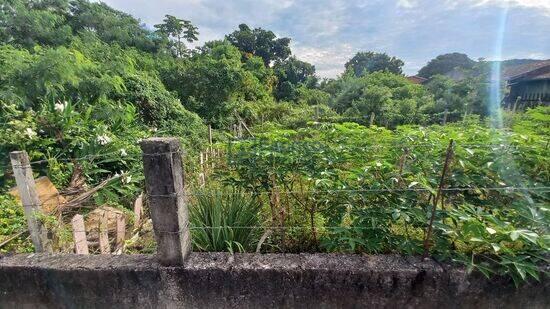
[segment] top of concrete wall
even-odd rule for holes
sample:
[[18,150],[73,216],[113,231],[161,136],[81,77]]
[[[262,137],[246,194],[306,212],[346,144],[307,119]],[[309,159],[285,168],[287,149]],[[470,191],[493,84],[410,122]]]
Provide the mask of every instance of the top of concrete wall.
[[193,308],[216,307],[263,307],[363,307],[367,306],[386,307],[459,308],[477,307],[490,308],[545,308],[550,302],[550,285],[546,277],[539,283],[529,283],[517,289],[509,279],[499,277],[489,280],[479,275],[468,275],[463,268],[441,265],[433,261],[423,261],[417,257],[405,257],[393,255],[295,254],[256,254],[192,253],[183,267],[162,267],[151,255],[46,255],[36,254],[5,257],[0,259],[0,307],[27,306],[50,308],[68,308],[75,307],[92,308],[101,306],[127,308],[189,307]]

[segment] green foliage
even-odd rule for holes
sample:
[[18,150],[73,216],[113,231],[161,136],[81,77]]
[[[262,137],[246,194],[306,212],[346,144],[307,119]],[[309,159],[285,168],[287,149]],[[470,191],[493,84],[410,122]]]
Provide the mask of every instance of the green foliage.
[[70,7],[70,11],[65,13],[74,34],[79,34],[92,32],[96,35],[104,42],[117,44],[123,47],[133,47],[146,52],[156,52],[162,49],[167,43],[167,38],[163,36],[153,35],[152,32],[142,27],[140,21],[128,14],[114,9],[102,2],[91,2],[87,0],[72,0]]
[[297,88],[300,86],[305,86],[311,88],[316,86],[317,80],[315,76],[315,67],[309,63],[298,60],[294,57],[290,57],[289,59],[276,62],[274,66],[274,71],[278,81],[275,96],[279,100],[293,101],[297,99]]
[[358,52],[355,56],[348,61],[345,65],[346,72],[349,72],[353,74],[357,77],[359,77],[369,73],[380,71],[385,71],[390,72],[396,74],[401,74],[404,63],[403,61],[395,57],[388,56],[386,53],[366,52]]
[[238,49],[226,42],[217,42],[202,53],[192,57],[189,62],[182,63],[162,73],[163,79],[169,90],[177,92],[180,99],[185,107],[195,112],[209,123],[218,128],[226,127],[235,122],[233,111],[242,112],[250,105],[260,101],[267,101],[272,100],[270,94],[271,90],[270,85],[260,81],[270,80],[271,72],[253,58],[243,64]]
[[291,53],[289,45],[290,43],[290,38],[277,38],[275,34],[271,31],[260,28],[251,29],[245,24],[240,24],[238,27],[239,29],[228,35],[226,35],[226,39],[243,53],[243,59],[247,59],[251,56],[257,56],[262,58],[266,67],[269,67],[273,61],[282,61],[289,57]]
[[196,27],[192,25],[191,21],[180,19],[170,15],[166,15],[164,20],[162,24],[158,24],[153,27],[158,28],[157,32],[163,35],[171,38],[176,41],[171,43],[170,47],[173,51],[176,57],[181,57],[187,53],[186,45],[181,41],[184,39],[191,44],[194,41],[198,40],[197,35],[199,34]]
[[196,201],[190,206],[190,218],[193,228],[192,237],[195,247],[202,251],[211,251],[250,252],[254,250],[261,233],[260,227],[261,223],[260,209],[261,205],[255,197],[237,191],[223,190],[218,190],[214,191],[202,191],[197,194]]
[[[206,148],[206,123],[213,125],[218,148],[227,139],[229,127],[243,119],[255,136],[249,139],[229,138],[226,157],[210,178],[207,188],[192,199],[191,219],[195,246],[201,251],[253,251],[265,226],[283,227],[266,240],[265,250],[419,254],[424,250],[423,243],[449,138],[457,142],[445,186],[462,190],[443,190],[444,200],[437,207],[430,246],[431,255],[442,260],[459,262],[488,276],[498,274],[510,275],[516,283],[541,277],[538,265],[548,263],[549,195],[542,187],[550,187],[550,161],[548,157],[549,107],[539,107],[520,114],[504,113],[507,129],[497,130],[484,125],[488,111],[487,80],[489,62],[474,62],[461,53],[437,56],[419,74],[432,79],[426,86],[413,84],[401,75],[402,61],[382,53],[360,52],[346,63],[346,72],[336,79],[318,82],[314,66],[290,56],[289,38],[277,38],[273,32],[243,24],[223,41],[208,42],[191,52],[183,43],[197,41],[197,28],[189,21],[168,15],[154,32],[143,27],[138,20],[101,2],[56,0],[40,1],[6,0],[0,7],[0,186],[2,192],[15,183],[9,169],[8,152],[26,149],[32,161],[45,160],[32,166],[36,176],[47,175],[59,189],[67,186],[74,172],[79,170],[90,187],[117,173],[124,175],[93,195],[94,204],[129,207],[144,185],[138,141],[154,135],[179,136],[190,154],[186,171],[191,179],[197,178],[193,152]],[[0,240],[6,239],[25,226],[22,209],[6,194],[0,194]],[[61,241],[68,232],[51,216],[41,217]],[[29,251],[33,248],[23,235],[2,250]],[[437,74],[445,74],[458,67],[465,72],[465,78],[457,82]],[[448,116],[446,126],[417,126],[441,121],[443,114]],[[135,247],[150,251],[154,246],[140,239]],[[374,114],[374,126],[364,127],[369,119]],[[235,190],[219,189],[220,182]],[[509,186],[525,189],[503,189]]]
[[429,61],[427,65],[420,69],[417,75],[427,78],[431,77],[438,74],[443,75],[451,71],[456,68],[469,70],[473,68],[475,64],[475,61],[471,59],[465,54],[458,53],[453,53],[440,55],[433,59]]
[[[26,230],[27,228],[26,220],[23,212],[23,208],[15,202],[15,200],[10,196],[4,195],[0,195],[0,242],[4,241],[15,234]],[[33,248],[30,240],[26,239],[26,235],[24,234],[13,240],[5,246],[0,249],[0,252],[32,252]]]
[[333,82],[333,85],[325,85],[323,89],[334,92],[334,96],[331,105],[336,111],[342,113],[347,116],[358,117],[368,117],[374,112],[377,118],[375,123],[380,124],[394,126],[398,124],[415,123],[424,122],[426,117],[423,115],[423,111],[434,103],[432,99],[422,86],[410,83],[405,77],[387,72],[375,72],[358,78],[350,75],[346,75],[341,79]]
[[[536,187],[547,187],[550,182],[550,162],[546,156],[546,136],[521,128],[524,124],[516,124],[517,133],[487,128],[473,118],[452,125],[427,127],[403,126],[394,131],[376,127],[368,128],[353,123],[335,124],[317,124],[296,130],[268,129],[256,138],[228,145],[228,171],[219,174],[220,179],[228,184],[248,190],[257,195],[268,194],[270,202],[275,191],[281,190],[282,206],[269,202],[273,221],[283,226],[300,223],[311,228],[302,230],[306,235],[294,234],[288,237],[308,238],[326,251],[347,252],[419,254],[423,252],[423,243],[435,193],[437,189],[448,140],[452,138],[456,144],[448,178],[445,182],[445,187],[465,189],[444,191],[444,204],[438,206],[431,245],[431,254],[443,260],[453,260],[489,275],[497,273],[510,276],[517,282],[525,280],[530,276],[536,279],[540,274],[537,265],[547,262],[543,255],[548,251],[548,192]],[[544,111],[531,112],[531,120],[526,116],[524,122],[535,121]],[[490,189],[508,186],[533,189]],[[284,208],[285,218],[277,215]],[[311,246],[302,244],[302,250]]]
[[41,45],[56,46],[66,44],[69,42],[72,36],[72,29],[67,23],[67,17],[65,14],[69,9],[68,1],[63,0],[55,1],[30,1],[13,0],[9,1],[4,1],[0,7],[0,39],[4,42],[27,48],[32,48],[36,45]]

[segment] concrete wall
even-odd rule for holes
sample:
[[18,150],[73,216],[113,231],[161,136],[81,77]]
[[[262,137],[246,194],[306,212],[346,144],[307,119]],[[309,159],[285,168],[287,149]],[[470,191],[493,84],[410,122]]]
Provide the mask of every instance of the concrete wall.
[[0,308],[219,308],[223,307],[248,308],[286,307],[291,308],[341,308],[345,307],[404,308],[550,308],[550,284],[546,277],[539,283],[528,284],[516,289],[510,280],[503,278],[487,280],[477,275],[470,276],[462,269],[430,262],[424,262],[417,258],[388,255],[371,256],[315,254],[286,255],[278,254],[261,254],[192,253],[184,267],[161,267],[156,261],[154,256],[142,255],[121,256],[75,255],[19,255],[0,258]]

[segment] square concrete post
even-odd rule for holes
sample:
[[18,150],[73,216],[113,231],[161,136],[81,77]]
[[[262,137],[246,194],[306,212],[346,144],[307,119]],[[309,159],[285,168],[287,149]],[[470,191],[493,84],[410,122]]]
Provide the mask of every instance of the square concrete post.
[[182,265],[191,250],[191,240],[189,228],[189,218],[186,200],[184,196],[184,173],[182,165],[182,153],[179,140],[175,138],[151,138],[142,141],[140,146],[142,150],[146,192],[146,196],[149,206],[157,244],[157,254],[161,265],[172,266]]

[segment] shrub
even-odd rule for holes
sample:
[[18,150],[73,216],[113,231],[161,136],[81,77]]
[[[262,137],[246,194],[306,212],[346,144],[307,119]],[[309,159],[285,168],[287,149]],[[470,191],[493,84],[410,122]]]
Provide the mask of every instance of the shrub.
[[196,199],[190,208],[190,217],[193,228],[193,232],[192,236],[195,247],[203,251],[238,251],[243,252],[253,250],[261,232],[261,219],[260,214],[261,204],[254,197],[238,191],[220,190],[213,191],[209,190],[198,192]]

